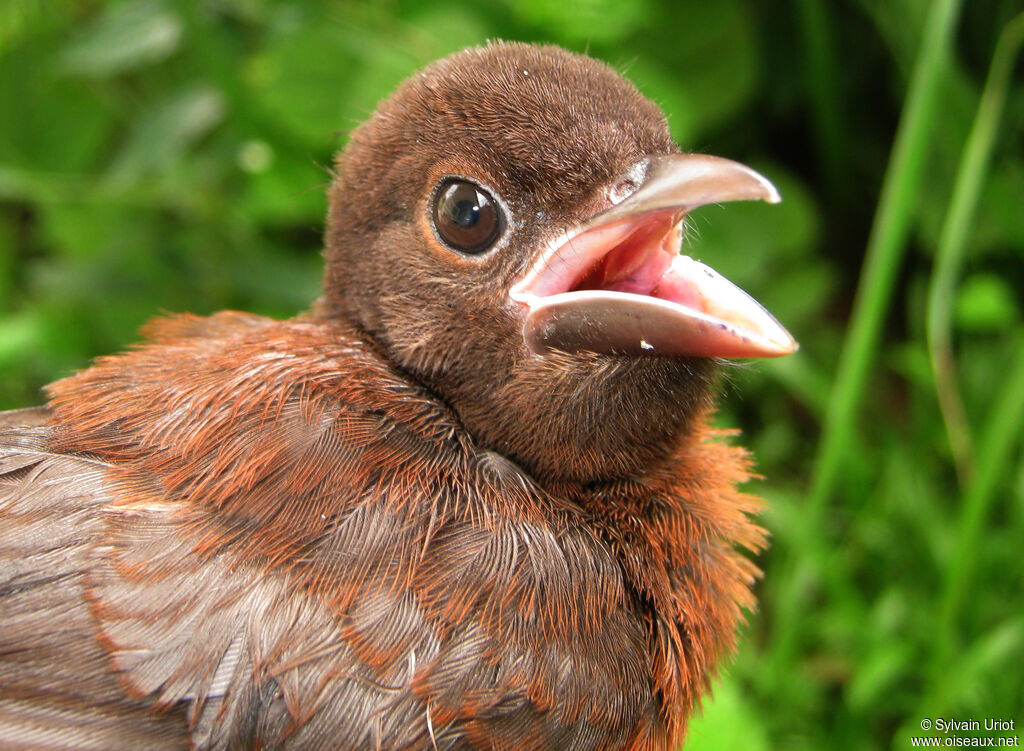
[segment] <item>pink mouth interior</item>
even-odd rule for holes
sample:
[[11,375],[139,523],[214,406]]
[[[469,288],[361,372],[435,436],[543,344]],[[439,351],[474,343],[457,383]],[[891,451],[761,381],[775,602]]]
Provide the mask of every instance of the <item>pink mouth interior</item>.
[[711,268],[679,252],[683,210],[676,208],[632,215],[616,221],[593,225],[549,248],[525,277],[509,291],[510,297],[527,307],[524,334],[531,350],[539,353],[549,348],[614,353],[690,355],[700,357],[775,357],[796,351],[796,342],[758,302]]
[[[574,278],[562,291],[603,290],[629,293],[658,298],[696,309],[701,309],[699,297],[692,284],[677,274],[673,274],[673,260],[678,254],[679,233],[673,228],[679,221],[678,213],[651,214],[631,224],[630,231],[609,250],[589,264],[583,264]],[[574,239],[573,244],[581,243],[587,246],[603,241],[598,235],[602,228],[597,228]]]

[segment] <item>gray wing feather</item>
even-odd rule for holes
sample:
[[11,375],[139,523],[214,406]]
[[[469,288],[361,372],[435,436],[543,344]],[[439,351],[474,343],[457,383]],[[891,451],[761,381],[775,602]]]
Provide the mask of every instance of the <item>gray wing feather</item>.
[[47,408],[0,413],[0,748],[42,750],[187,749],[182,719],[172,714],[157,716],[142,703],[126,696],[98,639],[99,632],[87,601],[87,581],[94,564],[102,522],[99,508],[107,502],[102,463],[92,458],[54,454],[48,450]]

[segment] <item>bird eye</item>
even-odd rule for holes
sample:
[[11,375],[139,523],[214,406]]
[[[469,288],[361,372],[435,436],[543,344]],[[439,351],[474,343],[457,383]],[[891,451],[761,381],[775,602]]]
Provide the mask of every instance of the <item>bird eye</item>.
[[483,252],[493,245],[501,233],[504,223],[502,212],[498,203],[486,190],[471,182],[460,179],[447,179],[435,193],[433,212],[433,222],[439,237],[452,248],[462,253],[475,254]]

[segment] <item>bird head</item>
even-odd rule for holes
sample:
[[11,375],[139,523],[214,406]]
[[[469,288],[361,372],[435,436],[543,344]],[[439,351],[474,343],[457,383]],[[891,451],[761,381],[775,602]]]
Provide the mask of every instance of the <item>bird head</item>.
[[779,201],[775,188],[755,171],[726,159],[681,153],[671,138],[663,112],[606,64],[553,47],[497,42],[440,60],[405,82],[352,137],[336,163],[327,228],[323,314],[344,319],[380,348],[393,364],[446,400],[481,447],[500,452],[541,480],[601,479],[629,475],[669,453],[709,402],[719,358],[777,356],[796,350],[794,339],[756,301],[708,267],[679,253],[687,212],[706,203],[753,199]]

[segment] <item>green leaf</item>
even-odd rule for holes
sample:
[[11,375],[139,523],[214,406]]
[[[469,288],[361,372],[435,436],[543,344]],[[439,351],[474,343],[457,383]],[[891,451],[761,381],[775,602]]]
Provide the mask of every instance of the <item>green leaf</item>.
[[48,202],[40,206],[40,236],[56,256],[69,260],[76,259],[87,263],[104,253],[113,240],[132,218],[133,209],[122,204],[82,202]]
[[25,311],[15,315],[6,315],[0,318],[0,367],[5,368],[16,363],[19,357],[39,339],[39,322],[33,313]]
[[859,0],[858,4],[866,11],[882,36],[887,41],[895,56],[908,68],[920,42],[921,30],[924,24],[929,0]]
[[1018,254],[1024,255],[1024,222],[1020,221],[1021,207],[1021,198],[1024,194],[1024,163],[1018,158],[1000,159],[994,164],[978,206],[978,215],[975,231],[975,243],[982,248],[1004,247],[1008,244],[1015,246]]
[[990,682],[1010,666],[1019,665],[1024,651],[1024,620],[1018,619],[1001,623],[977,639],[952,661],[942,680],[938,704],[939,711],[956,711],[972,705],[977,706],[979,695]]
[[714,686],[712,699],[704,701],[703,710],[690,721],[685,751],[766,751],[770,748],[764,727],[752,705],[745,699],[735,681],[728,676]]
[[650,17],[651,9],[647,0],[563,0],[557,3],[546,0],[512,0],[513,11],[521,21],[541,28],[554,39],[567,43],[590,42],[597,43],[617,41],[627,37]]
[[1003,330],[1019,319],[1020,312],[1016,302],[1014,292],[1007,280],[994,274],[980,273],[967,278],[961,286],[957,297],[955,315],[957,328],[963,331],[981,332]]
[[362,66],[362,62],[348,44],[344,29],[337,23],[325,22],[306,25],[281,33],[267,49],[249,61],[245,75],[256,103],[279,124],[311,146],[320,147],[329,142],[339,129],[347,130],[356,124],[357,119],[345,117],[346,106],[351,98],[349,84],[353,76]]
[[652,100],[665,112],[674,140],[685,148],[694,143],[701,118],[691,95],[686,86],[680,85],[676,71],[668,69],[643,55],[638,55],[621,66],[624,72],[637,86],[644,95]]
[[0,161],[38,171],[73,172],[87,170],[97,162],[97,153],[113,127],[113,117],[102,96],[92,88],[57,76],[52,64],[49,45],[38,44],[13,51],[0,59],[0,111],[9,114],[0,118]]
[[178,48],[183,32],[183,25],[179,17],[158,0],[133,0],[129,2],[108,3],[99,16],[66,47],[60,56],[60,64],[69,73],[92,77],[105,77],[137,69],[170,56]]
[[[670,35],[664,42],[678,84],[692,103],[692,110],[689,114],[699,132],[708,132],[749,103],[757,90],[761,62],[756,42],[755,23],[751,5],[733,0],[719,0],[715,2],[692,3],[683,11],[671,5],[666,6],[659,34]],[[640,57],[650,57],[645,50],[638,50]]]
[[[6,312],[11,306],[11,299],[15,284],[15,266],[17,250],[19,224],[16,218],[0,210],[0,313]],[[2,196],[2,187],[0,187],[0,196]]]
[[[418,4],[409,8],[408,14],[403,18],[413,39],[417,57],[422,59],[423,64],[462,49],[481,44],[485,39],[493,38],[498,34],[482,16],[480,8],[459,0],[440,0],[436,2]],[[459,18],[457,25],[452,23],[453,18]]]
[[271,167],[263,171],[247,174],[238,196],[236,208],[243,215],[260,222],[275,224],[290,222],[318,226],[322,223],[326,207],[325,192],[330,176],[326,169],[317,165],[310,159],[283,152],[273,152],[273,162]]
[[152,170],[174,163],[197,141],[212,129],[225,116],[226,106],[224,98],[220,92],[207,86],[198,85],[172,93],[147,111],[133,124],[126,143],[110,168],[109,176],[115,183],[131,181]]
[[857,713],[866,711],[875,703],[890,693],[894,684],[903,677],[908,670],[913,656],[911,648],[905,643],[893,641],[883,643],[864,663],[859,664],[847,690],[847,700],[852,710]]

